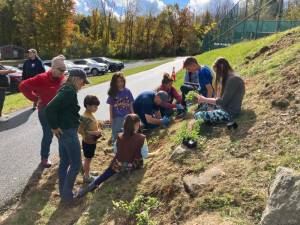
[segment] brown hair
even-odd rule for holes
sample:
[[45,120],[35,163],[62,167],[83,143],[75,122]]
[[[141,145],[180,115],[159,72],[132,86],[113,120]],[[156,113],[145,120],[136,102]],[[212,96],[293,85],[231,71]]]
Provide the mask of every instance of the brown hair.
[[99,106],[100,104],[100,102],[98,98],[94,95],[87,95],[84,99],[84,105],[85,109],[88,105],[92,106],[94,105]]
[[124,131],[123,135],[125,138],[129,138],[134,135],[135,129],[135,124],[139,122],[140,124],[140,119],[138,115],[134,114],[129,114],[125,117],[124,126],[123,124]]
[[172,82],[173,82],[173,80],[171,76],[167,73],[164,73],[163,75],[162,84],[168,84]]
[[188,57],[184,62],[183,64],[183,68],[185,68],[194,64],[195,64],[199,65],[198,60],[197,62],[196,58],[192,57]]
[[[227,59],[223,58],[224,57],[219,57],[215,62],[213,66],[213,69],[214,67],[216,71],[215,88],[220,95],[221,97],[223,94],[224,90],[229,74],[233,72],[234,71],[230,65]],[[220,86],[221,83],[221,88]]]
[[122,79],[124,83],[124,88],[126,84],[126,81],[123,73],[122,72],[118,72],[116,73],[112,76],[112,78],[110,84],[110,89],[109,87],[108,95],[113,98],[116,98],[118,92],[117,81],[120,77]]

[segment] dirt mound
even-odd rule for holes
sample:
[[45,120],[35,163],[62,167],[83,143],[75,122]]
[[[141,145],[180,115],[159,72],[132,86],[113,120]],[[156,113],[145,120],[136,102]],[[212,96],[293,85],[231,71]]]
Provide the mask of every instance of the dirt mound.
[[272,44],[273,45],[268,46],[264,46],[257,52],[252,55],[246,56],[245,59],[245,64],[247,64],[251,61],[257,58],[262,55],[269,56],[273,55],[275,53],[280,50],[290,46],[297,42],[297,38],[298,40],[300,36],[300,33],[296,32],[291,32],[289,33],[288,33],[277,41]]

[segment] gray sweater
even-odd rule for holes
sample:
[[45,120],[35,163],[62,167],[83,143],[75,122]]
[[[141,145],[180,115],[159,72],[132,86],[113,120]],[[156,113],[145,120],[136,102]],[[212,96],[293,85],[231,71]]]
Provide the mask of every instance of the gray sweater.
[[233,119],[234,118],[238,116],[241,110],[241,107],[243,99],[245,92],[245,87],[244,82],[241,78],[240,76],[233,75],[229,77],[228,77],[222,97],[217,99],[216,104],[231,115]]

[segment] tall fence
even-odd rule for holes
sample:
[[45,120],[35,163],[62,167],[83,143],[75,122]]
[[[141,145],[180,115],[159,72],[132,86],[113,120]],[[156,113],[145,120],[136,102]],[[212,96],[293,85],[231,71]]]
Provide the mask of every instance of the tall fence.
[[[244,40],[255,39],[269,35],[277,32],[286,30],[300,25],[300,19],[298,14],[291,16],[295,18],[290,19],[289,11],[292,10],[296,12],[300,9],[300,0],[291,0],[294,2],[292,3],[286,0],[239,0],[233,7],[218,23],[210,32],[205,35],[202,47],[204,51],[227,46]],[[293,7],[297,7],[297,9],[293,9]]]

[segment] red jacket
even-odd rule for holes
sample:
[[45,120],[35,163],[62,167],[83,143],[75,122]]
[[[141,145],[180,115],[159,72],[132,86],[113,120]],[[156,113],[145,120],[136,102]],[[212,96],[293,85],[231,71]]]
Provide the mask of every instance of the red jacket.
[[39,109],[45,107],[55,96],[58,90],[61,86],[65,77],[63,75],[62,77],[58,79],[54,79],[52,76],[52,72],[50,69],[50,71],[43,73],[40,74],[32,78],[22,81],[19,86],[19,90],[23,93],[25,97],[34,102],[38,100],[38,107]]
[[172,87],[168,89],[167,86],[162,84],[158,89],[158,91],[163,91],[167,92],[170,98],[170,99],[169,103],[166,103],[162,106],[165,108],[172,109],[176,108],[176,104],[172,104],[172,103],[174,99],[175,98],[179,104],[180,103],[182,102],[182,97],[172,85]]

